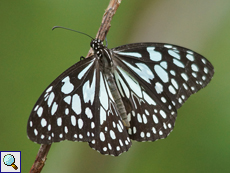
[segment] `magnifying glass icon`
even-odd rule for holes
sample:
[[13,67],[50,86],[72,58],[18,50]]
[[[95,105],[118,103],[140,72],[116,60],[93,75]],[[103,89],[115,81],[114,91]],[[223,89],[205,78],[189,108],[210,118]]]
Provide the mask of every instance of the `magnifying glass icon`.
[[9,154],[8,154],[4,156],[3,160],[4,164],[8,166],[12,166],[16,171],[18,168],[15,164],[15,159],[13,155]]

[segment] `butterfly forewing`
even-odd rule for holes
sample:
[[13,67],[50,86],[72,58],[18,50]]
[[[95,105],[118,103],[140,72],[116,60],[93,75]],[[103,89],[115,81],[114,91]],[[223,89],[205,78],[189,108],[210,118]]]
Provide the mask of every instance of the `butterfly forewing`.
[[[99,127],[95,125],[98,114],[97,108],[98,106],[98,100],[96,88],[97,82],[97,74],[99,70],[95,57],[92,57],[86,60],[78,62],[63,73],[55,80],[50,84],[40,97],[34,107],[29,118],[27,128],[27,132],[28,136],[31,140],[40,144],[46,144],[61,141],[66,139],[70,140],[85,141],[90,141],[94,138],[93,134],[97,131]],[[83,94],[86,89],[87,93]],[[91,128],[93,126],[96,128]]]
[[131,138],[138,141],[153,141],[157,139],[166,137],[170,133],[174,126],[177,112],[176,111],[188,98],[192,94],[204,87],[210,82],[214,72],[213,67],[209,61],[202,56],[188,49],[173,45],[156,43],[136,43],[122,46],[112,49],[116,58],[114,58],[116,68],[115,75],[116,82],[129,118],[131,126],[128,130]]
[[207,59],[200,55],[188,49],[179,46],[160,43],[138,43],[134,44],[130,44],[122,46],[112,49],[115,53],[116,57],[122,61],[127,67],[131,69],[136,77],[140,80],[147,82],[146,84],[151,88],[156,90],[160,95],[164,92],[176,107],[178,109],[188,98],[191,94],[195,93],[199,90],[207,85],[210,81],[214,73],[214,69],[211,63]]

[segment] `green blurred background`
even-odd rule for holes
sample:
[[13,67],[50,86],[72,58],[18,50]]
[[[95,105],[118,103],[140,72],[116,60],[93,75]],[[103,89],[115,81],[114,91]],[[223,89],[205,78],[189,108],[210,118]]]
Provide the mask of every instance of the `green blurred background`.
[[[226,0],[214,1],[202,0],[190,0],[186,1],[180,0],[171,1],[167,0],[123,0],[112,22],[112,26],[107,37],[110,48],[129,43],[146,41],[171,43],[183,46],[199,52],[212,62],[215,68],[215,76],[207,88],[192,96],[178,112],[178,118],[174,130],[167,139],[151,142],[140,143],[134,142],[130,150],[118,157],[104,156],[91,149],[87,143],[77,142],[63,142],[53,144],[49,153],[43,173],[82,172],[108,172],[113,173],[138,172],[185,172],[189,173],[200,172],[230,172],[230,104],[230,23],[230,1]],[[102,16],[110,0],[71,0],[67,1],[61,0],[41,0],[37,1],[13,0],[0,0],[0,73],[1,77],[0,94],[0,150],[22,150],[22,172],[29,172],[40,146],[28,140],[26,132],[27,120],[36,101],[45,88],[62,72],[88,53],[90,39],[82,35],[59,29],[51,31],[52,26],[59,25],[82,31],[94,37],[100,25]]]

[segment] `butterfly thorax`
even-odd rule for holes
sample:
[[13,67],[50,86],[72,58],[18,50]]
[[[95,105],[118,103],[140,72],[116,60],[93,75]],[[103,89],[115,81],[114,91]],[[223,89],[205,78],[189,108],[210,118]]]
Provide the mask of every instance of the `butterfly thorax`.
[[113,63],[111,51],[105,46],[104,46],[102,41],[98,39],[95,39],[91,41],[90,45],[93,49],[94,50],[94,54],[97,55],[98,58],[100,58],[100,60],[103,65],[102,65],[104,73],[108,73],[112,72]]

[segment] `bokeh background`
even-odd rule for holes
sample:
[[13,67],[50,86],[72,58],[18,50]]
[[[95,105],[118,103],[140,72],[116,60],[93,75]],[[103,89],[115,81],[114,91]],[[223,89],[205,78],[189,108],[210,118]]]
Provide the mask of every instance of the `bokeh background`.
[[[230,1],[226,0],[213,1],[205,0],[190,0],[186,1],[180,0],[169,1],[165,0],[123,0],[117,12],[112,21],[112,26],[107,37],[110,48],[133,42],[163,42],[177,44],[191,49],[203,55],[212,62],[215,68],[215,75],[208,87],[193,95],[178,112],[178,116],[174,130],[166,139],[153,142],[138,143],[134,142],[130,150],[118,157],[104,156],[91,149],[87,143],[67,141],[53,144],[49,153],[43,173],[82,172],[108,172],[112,173],[167,172],[175,173],[185,172],[189,173],[200,172],[230,172],[230,49]],[[0,0],[0,150],[18,150],[22,151],[22,173],[29,172],[40,146],[28,140],[26,132],[27,120],[36,101],[45,88],[62,72],[88,53],[90,39],[77,33],[59,29],[51,31],[52,26],[59,25],[82,31],[94,37],[100,25],[102,16],[110,0],[71,0],[67,1],[61,0],[44,0],[34,1]]]

